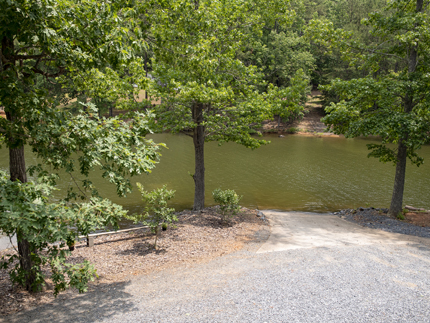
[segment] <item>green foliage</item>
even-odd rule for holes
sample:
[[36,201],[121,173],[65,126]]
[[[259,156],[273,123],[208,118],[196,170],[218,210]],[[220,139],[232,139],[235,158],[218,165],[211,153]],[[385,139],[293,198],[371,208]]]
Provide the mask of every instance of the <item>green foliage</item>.
[[[430,98],[427,94],[428,76],[430,66],[425,58],[429,55],[430,44],[426,31],[429,25],[428,12],[416,13],[415,7],[403,1],[388,4],[384,11],[371,13],[368,19],[362,22],[371,27],[371,34],[378,39],[378,44],[374,46],[357,42],[350,33],[335,28],[332,23],[325,21],[312,21],[311,26],[314,39],[331,48],[336,48],[340,50],[344,59],[349,60],[351,64],[372,72],[364,77],[345,81],[338,79],[333,80],[330,85],[324,86],[324,90],[335,92],[339,100],[325,109],[329,113],[323,120],[333,132],[350,137],[374,135],[382,137],[382,143],[369,145],[370,156],[376,157],[385,162],[397,162],[396,149],[386,144],[391,143],[398,143],[401,138],[407,148],[407,153],[410,160],[418,166],[423,160],[415,153],[421,146],[429,141],[430,123]],[[410,53],[416,47],[418,60],[413,73],[405,62],[408,62]],[[385,66],[391,66],[390,70],[385,70]],[[407,104],[407,97],[412,100]]]
[[[309,51],[309,42],[303,37],[298,36],[297,32],[289,30],[289,28],[279,28],[279,24],[275,22],[275,26],[269,31],[265,28],[262,35],[257,34],[246,47],[243,53],[239,53],[239,58],[247,65],[252,65],[256,66],[260,69],[266,84],[260,89],[264,91],[267,89],[267,84],[274,84],[280,87],[286,87],[296,84],[294,76],[300,69],[304,75],[306,79],[313,67],[314,59],[312,55]],[[304,95],[306,89],[302,89],[302,95]]]
[[240,208],[239,203],[242,197],[237,195],[237,193],[233,190],[222,190],[220,188],[213,190],[212,194],[215,202],[219,204],[221,212],[222,221],[227,223],[228,217],[235,215],[239,212]]
[[[108,200],[93,198],[86,203],[67,204],[63,202],[55,203],[49,203],[50,194],[54,188],[48,184],[47,178],[40,178],[38,183],[22,183],[18,181],[11,182],[6,173],[0,170],[0,227],[3,233],[9,236],[17,235],[19,240],[24,235],[32,247],[31,254],[34,266],[31,270],[35,273],[37,278],[32,289],[39,290],[45,284],[45,277],[39,267],[47,265],[51,268],[55,295],[70,287],[77,288],[80,293],[86,291],[88,282],[93,280],[96,275],[96,269],[86,261],[80,264],[72,265],[66,261],[71,252],[64,248],[69,240],[76,241],[79,235],[86,235],[95,230],[109,226],[117,228],[119,219],[127,214],[121,206],[113,204]],[[5,269],[9,268],[11,279],[16,283],[25,284],[25,277],[29,274],[20,267],[19,263],[12,267],[13,260],[21,258],[18,254],[3,256],[1,266]]]
[[[424,160],[416,154],[419,148],[430,141],[430,97],[428,93],[430,66],[428,58],[430,54],[430,40],[427,34],[430,26],[428,1],[420,0],[414,1],[400,0],[389,2],[382,10],[371,13],[368,18],[363,20],[363,24],[369,27],[374,43],[361,42],[350,32],[340,29],[336,29],[332,22],[325,20],[315,20],[310,23],[310,35],[314,40],[330,49],[335,48],[341,53],[342,58],[350,62],[350,66],[354,66],[365,72],[362,77],[349,80],[334,79],[329,85],[323,87],[323,90],[335,92],[339,99],[326,108],[328,114],[323,119],[332,132],[350,137],[374,135],[382,139],[381,144],[371,144],[367,146],[371,151],[368,156],[375,157],[384,162],[393,162],[396,166],[395,181],[389,214],[396,216],[401,211],[407,158],[419,166]],[[392,143],[397,145],[387,145]]]
[[128,216],[129,219],[132,219],[136,222],[142,221],[146,226],[147,224],[155,235],[154,249],[156,246],[160,224],[166,227],[174,222],[178,220],[174,213],[175,209],[173,208],[168,208],[168,201],[174,198],[175,190],[168,190],[166,184],[161,188],[150,191],[145,191],[141,183],[136,183],[141,194],[143,202],[145,203],[145,213],[141,215],[136,215]]
[[[61,248],[66,244],[76,240],[79,234],[86,235],[95,230],[110,227],[117,228],[119,219],[127,214],[122,207],[100,197],[97,190],[89,180],[84,178],[79,186],[73,174],[77,171],[87,177],[95,167],[100,168],[105,179],[116,185],[118,195],[124,196],[131,191],[131,185],[127,177],[150,172],[160,156],[157,151],[159,146],[143,137],[149,132],[146,115],[138,114],[128,123],[118,118],[100,119],[96,109],[89,105],[89,112],[92,118],[83,113],[73,116],[63,111],[54,111],[50,114],[40,110],[39,120],[29,131],[33,139],[31,143],[34,151],[45,163],[30,167],[30,174],[37,173],[40,178],[40,184],[12,182],[2,173],[1,191],[0,228],[4,233],[10,236],[18,233],[18,238],[25,237],[33,247],[32,258],[35,272],[38,278],[33,289],[37,291],[44,282],[45,278],[39,268],[46,263],[50,265],[55,286],[55,294],[71,285],[82,292],[86,290],[86,284],[96,274],[94,269],[90,264],[73,265],[67,264],[66,259],[69,253]],[[70,187],[66,199],[58,203],[48,203],[48,198],[58,178],[55,174],[47,175],[46,166],[51,166],[53,170],[65,169],[75,182],[76,187]],[[26,275],[18,264],[10,273],[12,280],[23,285]],[[62,242],[60,247],[49,245],[58,241]],[[20,256],[16,255],[10,258],[9,263]],[[69,230],[72,226],[77,230]],[[47,252],[40,251],[47,248]]]
[[295,93],[302,88],[302,83],[289,90],[282,90],[270,84],[265,84],[266,92],[262,93],[258,90],[263,81],[255,66],[246,64],[237,57],[237,53],[242,50],[253,34],[258,34],[265,23],[275,17],[287,18],[292,13],[287,10],[287,1],[277,1],[270,4],[258,1],[246,2],[235,0],[225,2],[199,1],[197,6],[195,1],[180,1],[169,3],[154,19],[152,32],[157,41],[153,51],[156,58],[152,63],[154,79],[152,93],[162,98],[163,104],[154,108],[158,123],[154,126],[160,131],[182,132],[195,129],[198,124],[192,113],[193,104],[200,103],[203,107],[204,141],[217,141],[221,143],[232,141],[254,149],[267,142],[249,135],[258,129],[262,121],[270,119],[273,114],[272,107],[284,111],[286,116],[291,111],[301,111],[297,104],[300,100]]
[[[17,233],[18,243],[28,242],[30,250],[20,250],[18,255],[5,260],[2,266],[8,266],[19,257],[20,263],[10,271],[12,279],[32,290],[39,290],[45,279],[40,266],[50,265],[56,293],[70,286],[76,287],[81,293],[95,274],[95,269],[87,263],[76,265],[66,264],[68,251],[63,249],[66,243],[76,239],[77,235],[104,228],[108,225],[116,227],[119,219],[127,214],[122,208],[99,196],[97,189],[87,178],[94,169],[100,169],[104,178],[115,185],[119,196],[125,196],[131,189],[129,177],[151,171],[158,159],[158,145],[144,138],[150,131],[148,124],[149,114],[130,114],[121,118],[103,119],[92,102],[87,104],[87,97],[100,104],[115,102],[117,108],[136,108],[135,95],[148,84],[145,74],[144,61],[135,54],[145,50],[144,34],[147,28],[139,19],[143,8],[132,1],[58,0],[0,0],[0,37],[1,41],[0,88],[0,106],[4,107],[7,118],[0,118],[0,143],[19,153],[21,158],[10,162],[10,178],[1,173],[0,229],[10,236]],[[68,172],[76,186],[68,191],[65,200],[49,203],[48,198],[58,179],[54,173],[61,168]],[[38,165],[25,169],[23,147],[29,144],[42,162]],[[81,95],[83,105],[72,114],[62,105]],[[38,184],[26,183],[26,171],[40,180]],[[29,273],[19,266],[24,263],[32,266]],[[51,245],[59,240],[60,246]],[[78,181],[76,173],[83,175]]]
[[303,112],[304,106],[307,100],[306,94],[309,89],[309,79],[303,71],[302,69],[298,69],[291,79],[292,85],[283,89],[278,91],[283,94],[283,99],[281,101],[277,101],[275,97],[272,104],[272,113],[279,116],[280,118],[285,119],[291,118],[296,119],[303,117]]
[[[362,43],[369,44],[375,44],[376,38],[369,34],[370,27],[362,24],[361,20],[368,17],[369,12],[381,9],[387,3],[383,0],[315,0],[314,1],[298,2],[293,8],[297,13],[298,21],[303,21],[298,27],[302,30],[307,30],[305,24],[313,19],[325,19],[333,23],[334,28],[341,28],[346,31],[353,33],[353,39]],[[313,41],[311,40],[309,46],[309,51],[315,60],[315,68],[311,74],[311,81],[314,86],[328,84],[332,79],[339,78],[346,80],[363,76],[366,72],[350,65],[342,59],[342,52],[336,48],[330,48],[329,50],[317,40]],[[323,91],[325,105],[336,101],[336,97],[329,92]],[[310,35],[306,35],[307,39],[315,33],[311,28]]]
[[298,128],[294,127],[290,127],[287,131],[288,133],[293,134],[297,133],[301,130]]
[[43,171],[47,164],[54,170],[63,169],[74,178],[74,173],[78,172],[86,176],[79,185],[88,191],[78,190],[71,187],[68,193],[68,199],[86,199],[92,196],[98,196],[97,189],[87,178],[93,170],[98,168],[102,173],[102,177],[116,186],[117,194],[124,197],[130,192],[132,187],[128,177],[151,172],[158,161],[159,155],[158,148],[164,146],[144,137],[150,132],[148,124],[152,114],[132,113],[112,118],[99,118],[97,108],[89,102],[87,106],[87,112],[82,112],[77,115],[73,115],[65,111],[51,109],[47,111],[40,110],[34,121],[34,125],[28,131],[32,139],[30,143],[35,153],[43,160],[44,165],[30,167],[30,174]]

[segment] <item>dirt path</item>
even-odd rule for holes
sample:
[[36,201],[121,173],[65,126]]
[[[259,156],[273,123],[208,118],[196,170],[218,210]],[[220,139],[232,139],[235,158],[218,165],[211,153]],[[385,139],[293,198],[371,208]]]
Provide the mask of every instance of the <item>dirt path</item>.
[[278,129],[278,120],[269,121],[264,124],[263,129],[265,132],[286,133],[296,133],[304,135],[334,135],[326,132],[325,133],[326,127],[320,120],[325,115],[323,107],[321,106],[320,97],[321,93],[318,91],[312,91],[311,96],[309,100],[306,104],[304,111],[304,117],[300,120],[296,120],[292,122],[281,122]]

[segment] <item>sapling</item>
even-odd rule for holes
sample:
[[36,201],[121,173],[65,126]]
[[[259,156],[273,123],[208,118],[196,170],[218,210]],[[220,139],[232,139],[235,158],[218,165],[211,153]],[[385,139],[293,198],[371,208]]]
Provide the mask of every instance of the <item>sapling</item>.
[[212,194],[215,202],[220,205],[221,214],[221,218],[222,222],[226,223],[229,217],[237,214],[240,209],[239,203],[242,197],[237,194],[234,190],[222,190],[220,188],[213,190]]
[[160,224],[167,228],[167,226],[178,220],[174,213],[175,209],[166,207],[168,202],[174,197],[175,191],[173,190],[168,190],[166,184],[161,188],[155,189],[151,191],[145,191],[141,183],[137,183],[137,186],[145,203],[145,213],[141,215],[133,216],[133,218],[136,222],[140,221],[150,227],[151,232],[155,234],[154,250],[156,248]]

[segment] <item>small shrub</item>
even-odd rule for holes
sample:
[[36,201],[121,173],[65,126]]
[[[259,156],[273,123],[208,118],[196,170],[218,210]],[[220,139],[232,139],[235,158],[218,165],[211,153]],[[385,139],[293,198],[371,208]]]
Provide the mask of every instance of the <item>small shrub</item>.
[[286,131],[290,134],[294,134],[299,132],[299,128],[291,127]]
[[215,202],[219,204],[221,212],[221,218],[223,222],[227,222],[228,218],[229,217],[237,214],[240,209],[239,203],[242,197],[241,195],[240,198],[234,190],[222,190],[218,188],[213,191],[212,194]]
[[144,190],[141,183],[136,183],[141,194],[142,198],[146,205],[145,208],[145,213],[141,215],[134,215],[128,218],[135,220],[136,223],[140,221],[150,227],[151,231],[155,236],[154,248],[156,248],[160,224],[166,228],[170,224],[178,220],[174,213],[175,209],[166,207],[168,202],[174,197],[175,191],[173,190],[167,190],[166,184],[161,188],[149,192]]
[[402,212],[399,212],[398,216],[397,214],[397,219],[401,220],[405,220],[406,219],[405,216],[408,211],[406,208],[403,208]]

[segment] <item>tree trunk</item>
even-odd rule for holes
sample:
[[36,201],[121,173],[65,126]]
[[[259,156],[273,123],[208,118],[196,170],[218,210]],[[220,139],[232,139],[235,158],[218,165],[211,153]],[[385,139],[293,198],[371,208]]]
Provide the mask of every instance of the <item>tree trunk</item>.
[[204,177],[205,173],[204,162],[204,154],[205,132],[205,126],[201,125],[203,121],[203,104],[199,103],[196,103],[193,105],[193,109],[192,113],[194,122],[198,125],[194,128],[193,135],[193,140],[195,152],[195,173],[193,177],[195,185],[195,191],[194,204],[193,211],[199,211],[204,208],[205,192],[205,181]]
[[[395,179],[392,198],[389,211],[389,215],[397,217],[402,210],[404,188],[407,156],[407,147],[405,144],[408,138],[408,132],[406,132],[404,136],[399,140],[397,158]],[[418,44],[412,47],[408,59],[408,72],[409,80],[413,80],[412,76],[416,70],[418,55]],[[409,84],[404,102],[404,112],[408,114],[412,112],[414,105],[414,95],[412,86]],[[423,0],[416,0],[416,13],[422,12],[423,8]],[[415,27],[419,27],[416,24]]]
[[[37,268],[33,268],[34,264],[31,258],[31,253],[36,251],[31,244],[25,237],[19,228],[17,228],[17,232],[18,250],[20,258],[20,268],[26,272],[25,277],[25,288],[29,291],[35,291],[39,288],[35,285]],[[9,156],[10,178],[11,181],[19,181],[23,183],[27,182],[26,168],[25,163],[23,142],[20,146],[18,140],[10,136],[9,142],[12,147],[18,144],[18,148],[9,148]],[[9,110],[6,114],[9,121],[13,122],[15,119]]]
[[402,208],[404,188],[406,167],[407,157],[407,148],[403,142],[403,140],[400,140],[398,147],[397,160],[395,178],[393,192],[389,212],[390,216],[396,217],[402,212]]
[[[24,145],[25,141],[21,138],[7,132],[5,135],[7,139],[9,148],[9,157],[10,179],[12,181],[19,181],[23,183],[27,183],[27,180],[24,151]],[[33,262],[31,258],[31,253],[36,251],[20,230],[20,228],[17,228],[17,233],[18,249],[20,260],[20,268],[26,272],[25,277],[25,286],[28,291],[32,291],[38,289],[39,287],[35,285],[38,268],[34,266]],[[1,51],[4,71],[14,67],[16,64],[15,54],[16,56],[13,37],[5,36],[1,39]],[[17,116],[15,111],[13,109],[5,109],[6,117],[9,123],[13,124],[19,128],[21,116]]]

